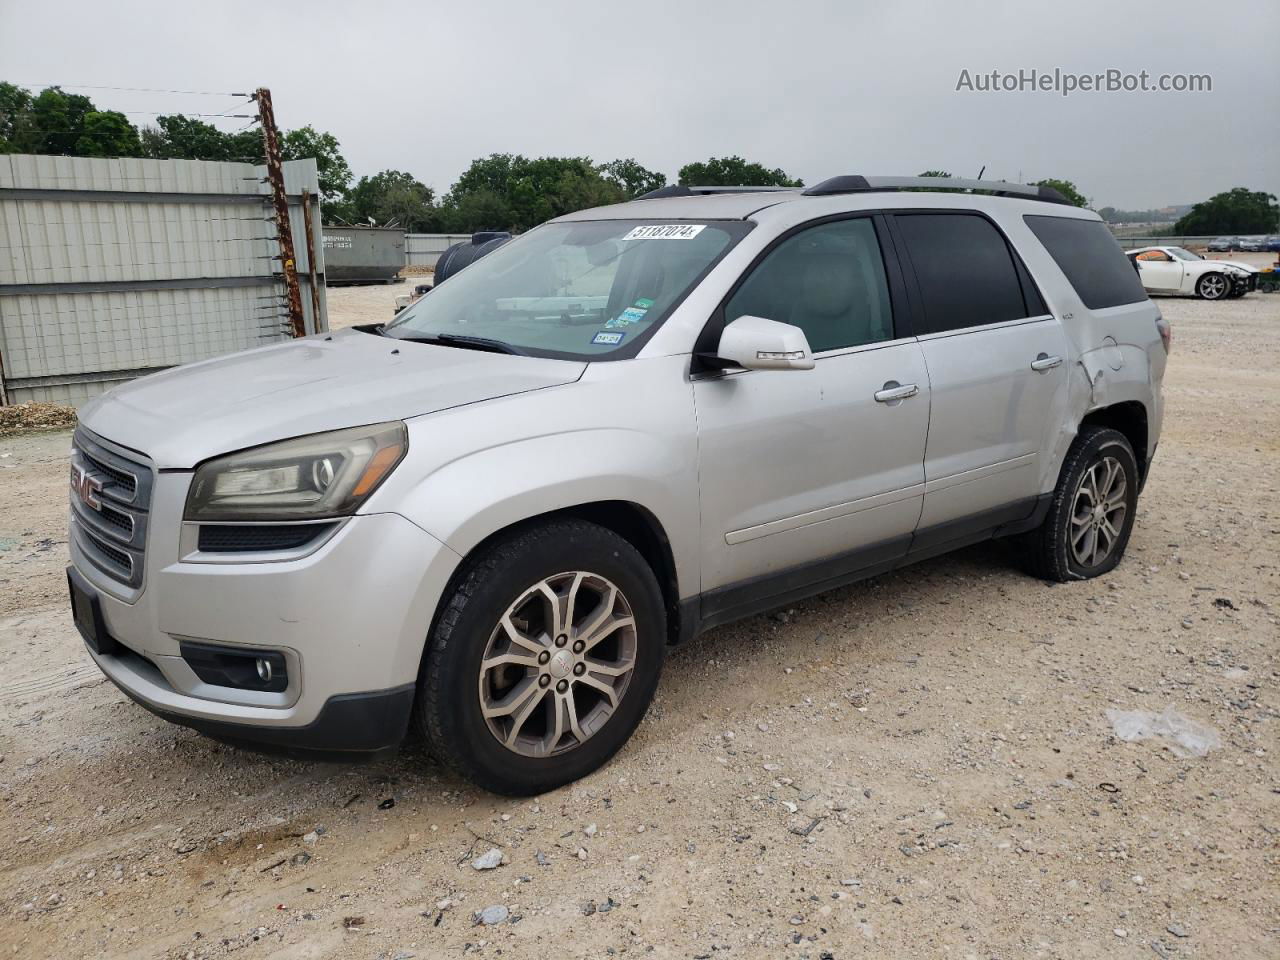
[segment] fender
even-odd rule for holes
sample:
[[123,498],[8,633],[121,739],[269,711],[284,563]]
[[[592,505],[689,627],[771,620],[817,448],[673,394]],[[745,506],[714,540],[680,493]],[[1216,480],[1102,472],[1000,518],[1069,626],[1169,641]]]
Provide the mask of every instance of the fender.
[[1149,462],[1159,435],[1161,411],[1158,406],[1158,394],[1153,388],[1152,376],[1156,374],[1148,350],[1141,346],[1129,343],[1119,344],[1109,337],[1102,347],[1083,353],[1072,367],[1068,393],[1069,414],[1061,419],[1061,427],[1052,451],[1052,456],[1041,482],[1041,492],[1051,492],[1055,486],[1068,449],[1078,433],[1080,424],[1091,414],[1118,404],[1134,401],[1141,403],[1147,414],[1148,432],[1147,450],[1138,451],[1141,461]]
[[[361,512],[396,511],[464,557],[491,535],[527,519],[572,507],[608,501],[625,501],[639,506],[657,518],[670,544],[681,595],[695,595],[699,589],[699,507],[697,493],[697,433],[686,356],[592,364],[581,381],[458,408],[407,421],[410,439],[407,457]],[[619,406],[618,397],[635,397],[635,401]],[[669,378],[669,388],[654,387]]]

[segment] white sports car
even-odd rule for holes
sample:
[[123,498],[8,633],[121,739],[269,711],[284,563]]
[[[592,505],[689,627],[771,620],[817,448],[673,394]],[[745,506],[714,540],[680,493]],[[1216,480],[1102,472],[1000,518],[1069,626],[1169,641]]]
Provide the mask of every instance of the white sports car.
[[1138,271],[1144,287],[1149,294],[1190,295],[1212,300],[1241,296],[1256,288],[1258,269],[1244,263],[1206,259],[1181,247],[1174,246],[1143,247],[1126,252]]

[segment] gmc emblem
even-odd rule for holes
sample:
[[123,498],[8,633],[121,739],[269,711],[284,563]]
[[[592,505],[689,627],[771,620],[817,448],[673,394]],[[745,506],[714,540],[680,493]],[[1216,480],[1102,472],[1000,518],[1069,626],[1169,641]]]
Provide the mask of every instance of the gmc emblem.
[[75,464],[71,465],[70,485],[72,490],[87,507],[99,512],[101,508],[101,501],[98,495],[103,488],[102,480]]

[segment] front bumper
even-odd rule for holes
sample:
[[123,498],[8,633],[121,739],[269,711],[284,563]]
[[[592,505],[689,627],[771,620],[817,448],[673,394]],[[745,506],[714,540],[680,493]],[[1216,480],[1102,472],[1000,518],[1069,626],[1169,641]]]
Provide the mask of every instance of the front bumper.
[[1253,291],[1257,289],[1258,279],[1258,274],[1254,273],[1243,275],[1233,273],[1231,278],[1232,282],[1233,295],[1240,296]]
[[[351,517],[315,551],[294,560],[211,562],[209,556],[185,551],[181,515],[191,474],[157,472],[145,557],[145,579],[137,595],[124,591],[82,551],[76,536],[70,537],[72,566],[98,600],[103,628],[120,647],[105,654],[86,648],[105,675],[133,700],[160,716],[220,738],[326,750],[376,750],[397,744],[406,731],[423,649],[437,603],[460,559],[457,554],[401,515],[385,513]],[[276,692],[246,690],[203,682],[182,655],[183,641],[278,651],[288,665],[288,687]]]

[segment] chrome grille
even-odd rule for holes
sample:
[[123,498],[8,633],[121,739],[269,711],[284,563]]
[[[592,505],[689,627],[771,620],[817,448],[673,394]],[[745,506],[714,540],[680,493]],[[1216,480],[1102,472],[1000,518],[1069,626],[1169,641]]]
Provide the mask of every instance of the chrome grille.
[[[103,573],[128,587],[136,589],[142,586],[145,568],[144,559],[154,476],[150,466],[107,445],[82,427],[74,435],[71,465],[73,480],[70,496],[72,536],[86,557]],[[75,489],[74,474],[81,470],[92,480],[95,491],[96,506],[92,505]]]

